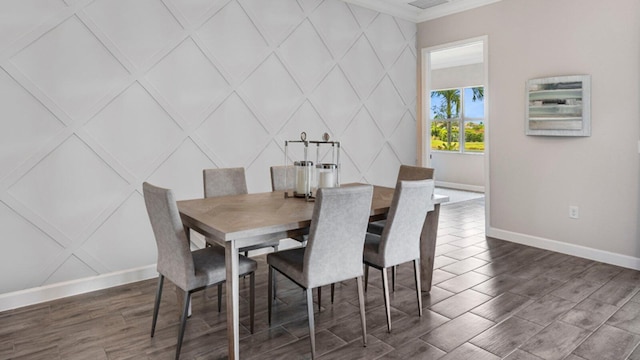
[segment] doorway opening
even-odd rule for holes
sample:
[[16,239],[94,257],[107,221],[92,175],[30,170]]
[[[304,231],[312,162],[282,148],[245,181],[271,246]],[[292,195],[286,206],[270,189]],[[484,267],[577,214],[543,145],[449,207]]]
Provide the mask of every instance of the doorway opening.
[[488,209],[489,175],[489,152],[488,75],[487,36],[484,36],[422,49],[422,123],[422,155],[422,165],[435,168],[436,186],[454,191],[469,191],[486,194],[485,208]]

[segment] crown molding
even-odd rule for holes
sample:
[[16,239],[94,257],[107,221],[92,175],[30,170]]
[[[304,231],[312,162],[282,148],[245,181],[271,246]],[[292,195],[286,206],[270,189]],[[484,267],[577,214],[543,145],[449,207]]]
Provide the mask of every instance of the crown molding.
[[476,8],[484,6],[501,1],[503,0],[458,0],[430,8],[431,9],[421,10],[418,15],[418,23],[438,18],[457,13]]
[[389,15],[407,20],[415,23],[419,23],[457,13],[498,2],[503,0],[453,0],[444,4],[433,7],[423,10],[414,7],[408,4],[409,0],[400,4],[398,1],[384,0],[343,0],[344,2],[349,3],[380,12]]
[[407,5],[406,6],[395,4],[390,1],[386,0],[343,0],[344,2],[356,5],[373,10],[389,15],[407,20],[415,23],[419,22],[419,17],[420,9],[412,10],[413,6]]

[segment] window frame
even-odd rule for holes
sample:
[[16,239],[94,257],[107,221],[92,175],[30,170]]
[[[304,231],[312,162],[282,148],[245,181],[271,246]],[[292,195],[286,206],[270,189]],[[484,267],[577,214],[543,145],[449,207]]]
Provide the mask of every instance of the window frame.
[[[465,151],[466,137],[465,133],[466,129],[465,124],[471,122],[482,123],[483,125],[486,121],[486,116],[483,116],[478,118],[465,116],[465,108],[464,104],[465,100],[465,89],[478,88],[485,88],[485,85],[475,85],[473,86],[466,86],[450,88],[432,89],[429,94],[430,100],[430,104],[433,106],[431,99],[433,92],[451,90],[458,90],[460,93],[460,109],[456,118],[442,118],[436,119],[432,117],[432,110],[429,108],[429,132],[431,131],[432,123],[434,122],[448,122],[452,123],[452,128],[454,121],[458,123],[459,130],[458,135],[458,150],[449,150],[435,149],[431,146],[431,151],[442,153],[454,153],[474,155],[484,155],[485,151]],[[484,115],[484,98],[483,101],[483,114]],[[484,143],[484,134],[483,136],[483,145]]]

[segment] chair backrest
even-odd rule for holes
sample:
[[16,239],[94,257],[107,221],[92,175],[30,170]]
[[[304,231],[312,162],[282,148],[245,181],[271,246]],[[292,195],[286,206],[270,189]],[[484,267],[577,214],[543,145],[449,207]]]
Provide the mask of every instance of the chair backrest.
[[398,174],[397,181],[407,180],[410,181],[420,180],[433,179],[434,177],[434,168],[416,167],[418,166],[401,165]]
[[419,180],[415,181],[399,181],[396,187],[390,208],[387,217],[386,224],[382,233],[379,251],[384,260],[385,266],[391,266],[403,263],[418,258],[420,253],[420,238],[427,212],[434,209],[432,197],[434,186],[434,180]]
[[204,194],[205,198],[246,194],[248,193],[244,168],[229,168],[207,169],[203,170]]
[[281,191],[293,189],[295,188],[295,167],[292,165],[284,165],[282,166],[271,166],[270,169],[272,191]]
[[333,188],[322,188],[318,191],[312,218],[307,246],[305,250],[303,276],[307,283],[302,285],[312,288],[354,278],[363,275],[362,258],[367,225],[371,211],[373,188],[370,184],[349,187]]
[[186,236],[172,190],[157,187],[144,181],[143,189],[145,204],[155,237],[158,257],[157,262],[157,271],[166,277],[177,286],[184,290],[188,290],[189,279],[195,275],[193,257],[189,247],[189,242]]

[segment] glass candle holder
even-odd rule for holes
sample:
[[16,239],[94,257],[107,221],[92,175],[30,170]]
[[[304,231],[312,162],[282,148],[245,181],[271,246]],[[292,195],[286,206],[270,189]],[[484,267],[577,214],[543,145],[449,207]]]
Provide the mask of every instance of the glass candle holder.
[[295,184],[294,197],[306,197],[311,196],[311,188],[312,174],[313,162],[309,161],[294,161],[295,173]]
[[329,163],[322,163],[316,165],[317,188],[331,188],[337,186],[337,164]]

